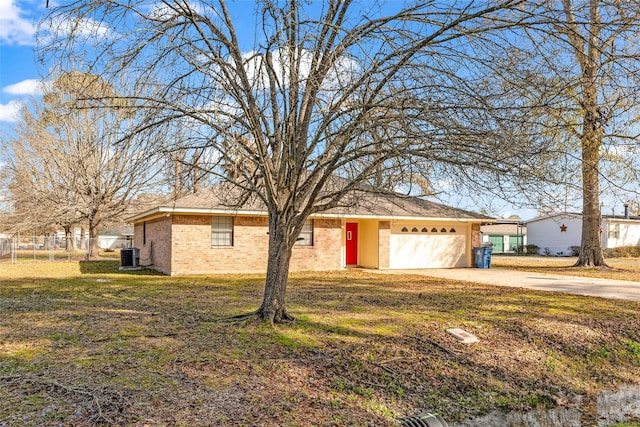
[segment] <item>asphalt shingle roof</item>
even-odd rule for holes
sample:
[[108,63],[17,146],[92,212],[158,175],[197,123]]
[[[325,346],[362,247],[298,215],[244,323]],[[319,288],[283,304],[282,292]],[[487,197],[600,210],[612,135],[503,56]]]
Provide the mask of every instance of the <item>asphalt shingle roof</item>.
[[[366,193],[362,192],[350,196],[344,206],[332,208],[322,213],[326,215],[347,216],[381,217],[386,218],[403,217],[476,220],[490,221],[494,218],[473,212],[448,206],[420,198],[396,194]],[[266,208],[257,198],[247,201],[238,207],[230,204],[224,194],[210,189],[206,189],[194,194],[187,195],[148,211],[151,214],[160,210],[164,212],[170,211],[175,213],[208,210],[227,210],[236,214],[249,213],[266,213]],[[135,216],[136,220],[145,214],[144,213]]]

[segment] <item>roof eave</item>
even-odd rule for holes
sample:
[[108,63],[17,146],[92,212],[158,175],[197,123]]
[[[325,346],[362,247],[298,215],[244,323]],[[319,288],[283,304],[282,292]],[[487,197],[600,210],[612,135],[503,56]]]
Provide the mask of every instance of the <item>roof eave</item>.
[[[125,219],[129,222],[134,223],[156,219],[176,214],[189,215],[221,215],[266,216],[269,214],[265,211],[257,210],[225,209],[165,207],[161,206],[140,213]],[[399,221],[447,221],[466,222],[473,223],[477,222],[486,223],[492,223],[496,221],[494,218],[454,217],[438,217],[422,216],[400,215],[350,214],[344,213],[318,213],[310,216],[314,218],[362,219],[390,220]]]

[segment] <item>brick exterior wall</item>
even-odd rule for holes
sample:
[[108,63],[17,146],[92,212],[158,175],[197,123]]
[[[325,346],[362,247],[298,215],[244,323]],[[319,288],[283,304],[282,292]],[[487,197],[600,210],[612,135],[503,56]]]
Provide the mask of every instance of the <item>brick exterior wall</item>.
[[470,250],[472,255],[471,259],[474,260],[474,248],[479,247],[482,245],[481,230],[481,225],[477,223],[475,223],[471,225],[471,246]]
[[290,266],[290,271],[327,270],[337,270],[342,268],[341,254],[342,252],[342,233],[341,220],[337,219],[314,219],[314,246],[294,246]]
[[171,274],[205,274],[215,271],[215,265],[219,262],[223,262],[225,251],[228,251],[228,247],[212,248],[211,243],[211,216],[181,215],[174,215],[172,225],[172,256]]
[[150,266],[166,274],[171,274],[171,225],[172,221],[171,217],[164,217],[141,223],[135,224],[134,229],[134,246],[140,249],[140,265],[145,266]]
[[378,226],[378,231],[379,235],[378,239],[379,243],[379,254],[378,269],[389,269],[390,265],[390,241],[391,221],[379,221]]
[[[158,244],[154,242],[154,268],[171,275],[204,274],[230,272],[265,272],[267,264],[268,238],[268,226],[266,217],[248,217],[238,216],[234,217],[234,225],[233,246],[211,246],[211,216],[201,215],[174,215],[171,219],[171,226],[166,240],[171,248],[167,257],[164,251],[158,252]],[[337,219],[314,219],[314,246],[294,246],[290,267],[291,271],[316,270],[335,270],[341,268],[341,221]],[[142,224],[136,224],[135,239],[136,245],[141,248],[141,260],[144,254],[141,237]],[[150,226],[151,222],[147,222],[147,246],[149,246]],[[152,231],[167,234],[164,228],[154,227]],[[163,261],[168,260],[170,267]],[[165,240],[154,237],[154,240]]]

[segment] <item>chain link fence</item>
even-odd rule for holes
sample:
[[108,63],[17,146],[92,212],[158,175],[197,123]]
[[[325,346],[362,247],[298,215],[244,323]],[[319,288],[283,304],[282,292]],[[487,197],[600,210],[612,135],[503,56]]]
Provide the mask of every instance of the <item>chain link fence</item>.
[[6,238],[0,238],[0,263],[7,262],[11,263],[30,262],[79,261],[88,260],[91,246],[97,240],[100,254],[111,252],[131,246],[131,241],[123,239],[100,239],[80,238],[67,239],[58,235],[50,236],[25,236]]

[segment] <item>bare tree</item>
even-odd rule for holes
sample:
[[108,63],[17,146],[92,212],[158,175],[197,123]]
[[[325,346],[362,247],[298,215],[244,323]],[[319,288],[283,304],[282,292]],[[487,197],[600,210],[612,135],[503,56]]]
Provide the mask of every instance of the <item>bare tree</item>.
[[[248,24],[247,13],[222,1],[167,0],[160,2],[133,1],[126,4],[109,0],[82,0],[54,9],[46,29],[53,31],[52,42],[41,52],[62,58],[61,63],[86,64],[87,70],[108,79],[126,72],[133,80],[127,105],[147,114],[133,133],[141,133],[170,122],[181,128],[182,138],[170,149],[198,154],[197,169],[233,186],[231,204],[254,198],[262,202],[268,212],[269,248],[264,299],[255,315],[270,323],[291,320],[285,302],[290,253],[308,215],[353,202],[358,191],[390,191],[416,183],[432,191],[432,183],[464,179],[466,184],[489,180],[488,172],[502,176],[535,169],[534,158],[545,149],[508,126],[509,116],[478,108],[478,90],[471,79],[483,64],[468,55],[468,45],[488,33],[514,25],[513,15],[504,13],[522,5],[523,0],[460,2],[419,2],[408,8],[398,2],[382,3],[333,0],[321,3],[297,1],[262,1],[255,3],[255,20]],[[85,46],[95,46],[97,50],[82,49],[81,59],[73,57]]]
[[[576,266],[606,266],[601,247],[601,185],[610,193],[636,190],[639,178],[637,120],[640,102],[640,46],[637,42],[640,38],[640,2],[607,0],[546,0],[541,2],[529,2],[523,9],[533,17],[527,26],[517,28],[501,53],[500,83],[513,101],[515,109],[520,109],[527,118],[527,126],[536,128],[540,136],[555,140],[556,153],[543,170],[547,174],[557,174],[562,186],[554,187],[555,204],[581,205],[583,214],[581,251]],[[554,205],[553,198],[547,192],[542,199]]]
[[[579,94],[576,98],[581,118],[581,126],[575,129],[582,151],[582,190],[583,220],[581,250],[576,266],[597,266],[606,265],[601,248],[600,175],[599,168],[602,157],[603,143],[608,136],[620,141],[634,139],[633,135],[617,133],[629,129],[618,129],[613,122],[614,113],[627,115],[634,105],[629,102],[635,98],[636,104],[638,100],[637,94],[640,84],[633,74],[638,74],[637,66],[640,56],[637,44],[629,41],[639,38],[640,2],[612,2],[601,0],[591,0],[584,2],[562,0],[563,24],[556,26],[565,41],[573,51],[574,59],[579,68],[577,86]],[[614,131],[614,135],[606,135],[607,128]]]
[[123,138],[127,123],[136,117],[131,110],[112,108],[91,108],[89,97],[114,96],[114,89],[97,76],[73,71],[59,75],[44,93],[42,100],[34,100],[33,105],[24,108],[15,139],[7,155],[9,179],[13,202],[13,216],[22,219],[15,225],[19,227],[42,225],[52,228],[62,227],[68,232],[74,225],[87,224],[91,244],[89,257],[97,257],[99,232],[108,221],[117,221],[129,207],[135,195],[142,189],[152,187],[154,177],[162,170],[153,161],[153,156],[137,138]]
[[14,233],[26,231],[45,234],[57,228],[70,228],[82,221],[75,208],[68,208],[76,204],[76,196],[71,192],[56,192],[55,196],[51,197],[54,190],[48,177],[65,173],[53,159],[59,156],[61,148],[56,139],[41,126],[35,112],[25,106],[22,111],[22,116],[16,131],[19,137],[6,146],[5,161],[3,176],[8,193],[7,201],[9,205],[4,223],[5,230]]

